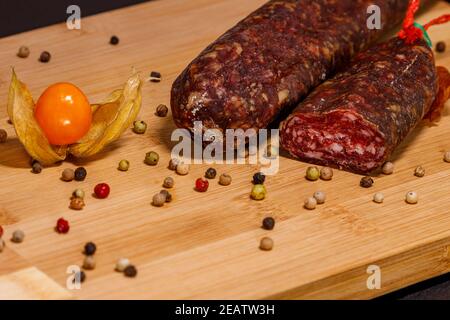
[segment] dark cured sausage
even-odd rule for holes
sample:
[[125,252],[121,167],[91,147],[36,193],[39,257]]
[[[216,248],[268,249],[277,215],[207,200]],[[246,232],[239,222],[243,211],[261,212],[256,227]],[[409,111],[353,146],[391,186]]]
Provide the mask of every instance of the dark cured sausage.
[[[355,53],[365,48],[379,38],[383,32],[401,22],[408,5],[408,0],[280,0],[270,1],[238,24],[205,49],[180,75],[173,84],[171,94],[171,105],[174,120],[177,126],[192,129],[194,121],[202,121],[205,129],[250,128],[258,129],[267,127],[283,109],[289,109],[297,104],[309,91],[327,78],[337,69],[345,65]],[[367,10],[370,5],[379,5],[381,12],[382,30],[368,30],[367,25]]]
[[368,173],[382,165],[398,145],[429,111],[437,94],[438,82],[433,53],[424,40],[420,39],[413,44],[406,44],[402,39],[394,38],[389,41],[375,46],[357,56],[349,69],[321,85],[308,96],[281,125],[280,137],[282,146],[294,156],[308,162],[329,166],[335,166],[359,173]]

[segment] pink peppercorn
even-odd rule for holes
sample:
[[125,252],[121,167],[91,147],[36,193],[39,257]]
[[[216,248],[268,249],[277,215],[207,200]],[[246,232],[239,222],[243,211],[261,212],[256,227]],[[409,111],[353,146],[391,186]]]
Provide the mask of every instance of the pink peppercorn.
[[4,231],[1,225],[0,227],[0,238],[2,238]]
[[57,220],[56,229],[57,232],[60,233],[65,234],[69,232],[70,228],[69,222],[63,218],[61,218]]
[[104,183],[99,183],[101,184],[97,184],[94,189],[94,192],[97,198],[102,199],[107,198],[110,192],[110,188],[108,184]]
[[203,178],[200,178],[196,180],[195,186],[197,191],[200,192],[206,192],[208,190],[209,184],[208,180],[207,180]]

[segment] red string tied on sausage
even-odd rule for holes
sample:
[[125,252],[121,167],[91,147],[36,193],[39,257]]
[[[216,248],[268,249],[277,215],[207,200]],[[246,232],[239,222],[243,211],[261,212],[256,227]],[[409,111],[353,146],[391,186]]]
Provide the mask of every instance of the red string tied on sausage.
[[418,10],[420,6],[420,0],[411,0],[409,4],[405,18],[403,24],[402,30],[398,34],[398,38],[405,40],[406,44],[411,44],[420,39],[425,38],[429,46],[432,47],[432,43],[429,37],[427,32],[428,28],[434,25],[442,24],[450,21],[450,14],[445,14],[437,18],[432,20],[428,23],[423,26],[414,21],[414,15]]

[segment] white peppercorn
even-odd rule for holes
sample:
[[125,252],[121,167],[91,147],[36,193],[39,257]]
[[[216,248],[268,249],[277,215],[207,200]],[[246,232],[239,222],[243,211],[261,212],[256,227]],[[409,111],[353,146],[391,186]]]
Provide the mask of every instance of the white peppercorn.
[[415,169],[414,174],[417,177],[424,177],[425,175],[425,169],[421,166],[419,166]]
[[304,205],[304,207],[309,210],[313,210],[316,209],[317,204],[317,200],[313,197],[309,197],[305,200]]
[[321,191],[318,191],[314,193],[313,197],[316,199],[318,205],[319,204],[324,204],[326,200],[326,195],[325,193]]
[[384,199],[384,194],[382,193],[375,193],[373,197],[373,201],[376,203],[383,203]]
[[85,195],[85,192],[81,189],[76,189],[77,190],[74,190],[72,195],[75,199],[76,198],[84,199]]
[[332,168],[326,167],[322,167],[320,171],[320,178],[323,180],[327,181],[332,180],[333,176],[333,172]]
[[153,196],[152,204],[156,207],[162,207],[166,202],[166,194],[162,193],[158,193]]
[[3,252],[4,249],[6,245],[3,239],[0,238],[0,253]]
[[178,163],[179,165],[180,160],[175,158],[172,158],[169,163],[169,167],[168,165],[169,170],[175,171],[177,167]]
[[387,162],[383,165],[382,170],[383,174],[388,175],[392,174],[394,171],[394,164],[391,162]]
[[273,247],[274,243],[272,239],[268,237],[265,237],[261,239],[260,244],[260,249],[264,251],[269,251],[273,249]]
[[115,270],[119,272],[123,272],[130,264],[130,263],[129,259],[125,258],[121,258],[117,261],[116,265]]
[[444,161],[448,163],[450,163],[450,151],[449,151],[445,153],[444,156]]
[[185,162],[181,162],[176,166],[176,170],[177,174],[182,175],[187,175],[189,173],[189,169],[190,169],[189,165],[184,163]]
[[222,174],[219,178],[219,184],[223,186],[227,186],[231,184],[232,180],[232,177],[228,174],[224,173],[226,174]]
[[406,202],[409,204],[417,204],[418,202],[418,194],[416,192],[412,191],[411,191],[406,194]]
[[62,180],[68,182],[72,181],[75,177],[75,173],[73,169],[67,168],[63,170],[61,177]]

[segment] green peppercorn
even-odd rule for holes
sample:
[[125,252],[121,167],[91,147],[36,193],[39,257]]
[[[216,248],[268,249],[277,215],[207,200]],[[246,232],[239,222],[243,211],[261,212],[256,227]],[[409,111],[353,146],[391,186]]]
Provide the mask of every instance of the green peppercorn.
[[265,186],[261,184],[257,184],[253,186],[251,193],[251,198],[255,200],[261,200],[265,199],[267,191],[266,190]]
[[369,188],[373,186],[374,182],[374,181],[371,177],[367,176],[365,177],[363,177],[360,182],[360,186],[364,188]]
[[146,131],[147,130],[147,126],[146,122],[142,121],[134,121],[133,126],[133,131],[137,134],[144,134]]
[[308,167],[306,171],[306,176],[307,180],[312,181],[317,181],[320,177],[320,172],[318,168],[316,167]]
[[217,171],[213,168],[209,168],[205,173],[205,178],[210,179],[215,179],[216,175],[217,175]]
[[253,175],[253,184],[264,184],[266,177],[263,173],[259,172]]
[[146,165],[154,166],[158,164],[159,160],[159,154],[153,151],[147,153],[144,161]]
[[118,169],[118,170],[123,171],[128,171],[129,169],[130,164],[128,160],[122,160],[119,162]]
[[83,167],[79,167],[75,170],[74,175],[74,179],[77,181],[84,181],[87,175],[87,172],[85,168]]

